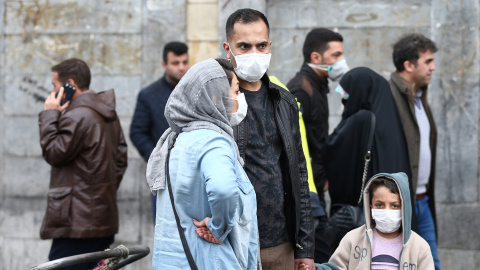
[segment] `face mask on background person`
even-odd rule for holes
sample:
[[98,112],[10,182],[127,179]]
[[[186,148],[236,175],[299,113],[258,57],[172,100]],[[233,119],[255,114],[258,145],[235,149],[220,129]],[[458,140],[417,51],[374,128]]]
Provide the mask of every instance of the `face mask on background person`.
[[344,74],[350,70],[346,62],[345,58],[342,58],[334,63],[333,65],[318,65],[310,63],[308,63],[308,66],[318,69],[327,71],[328,73],[328,77],[333,81],[338,81]]
[[342,97],[342,99],[347,100],[349,96],[349,94],[344,90],[340,84],[339,83],[335,90],[335,92],[339,93]]
[[386,233],[392,233],[396,231],[400,228],[401,224],[402,217],[401,216],[401,210],[379,209],[371,209],[372,214],[372,218],[374,219],[376,224],[375,228],[381,232]]
[[237,98],[232,99],[238,101],[238,108],[236,112],[232,113],[230,120],[230,122],[231,126],[235,126],[239,124],[246,116],[248,109],[248,105],[246,101],[244,93],[240,93],[237,97]]
[[234,69],[237,76],[241,79],[250,82],[255,82],[259,80],[263,76],[267,70],[269,66],[271,55],[271,53],[266,54],[260,53],[251,53],[239,55],[235,56],[230,47],[230,51],[235,60],[237,67]]

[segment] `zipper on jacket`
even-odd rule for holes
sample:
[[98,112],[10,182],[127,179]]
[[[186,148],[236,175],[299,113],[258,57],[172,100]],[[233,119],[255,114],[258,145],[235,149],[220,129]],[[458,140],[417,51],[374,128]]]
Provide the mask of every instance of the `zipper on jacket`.
[[[288,153],[289,146],[285,139],[286,133],[286,132],[278,114],[279,101],[275,100],[273,104],[274,106],[274,110],[275,120],[281,135],[283,144],[286,152]],[[298,213],[296,208],[293,212],[294,212],[295,232],[294,236],[295,238],[295,246],[300,249],[303,250],[303,246],[301,246],[298,242],[298,231],[299,229],[297,223],[297,217]],[[292,185],[292,195],[294,208],[296,205],[296,200],[293,186],[293,182]],[[288,171],[288,174],[291,181],[291,175],[290,166],[286,166]],[[288,161],[289,159],[289,155],[287,154],[286,156]]]

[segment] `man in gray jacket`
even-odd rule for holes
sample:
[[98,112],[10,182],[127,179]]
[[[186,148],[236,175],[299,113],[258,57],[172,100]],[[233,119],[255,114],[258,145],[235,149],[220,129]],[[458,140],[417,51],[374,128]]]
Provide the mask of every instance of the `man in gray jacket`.
[[402,123],[406,139],[412,174],[412,186],[416,194],[415,203],[415,209],[418,221],[419,233],[430,245],[435,264],[435,269],[440,269],[440,263],[438,258],[436,237],[434,187],[435,163],[437,132],[434,120],[427,101],[427,90],[432,74],[435,69],[434,54],[437,50],[435,43],[421,34],[410,34],[403,37],[394,45],[393,60],[397,72],[392,73],[390,81],[391,89]]

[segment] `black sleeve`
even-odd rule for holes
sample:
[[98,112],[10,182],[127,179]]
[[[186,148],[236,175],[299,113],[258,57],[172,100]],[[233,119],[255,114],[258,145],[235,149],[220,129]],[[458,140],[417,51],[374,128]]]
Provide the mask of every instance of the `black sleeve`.
[[301,105],[300,109],[302,113],[305,124],[308,145],[311,161],[314,180],[318,195],[321,197],[323,196],[323,190],[326,179],[326,175],[323,158],[325,140],[328,134],[328,130],[325,130],[328,125],[324,120],[319,117],[315,117],[312,113],[322,108],[315,108],[315,106],[322,106],[322,104],[312,104],[312,99],[305,91],[301,90],[292,92],[296,97],[298,101]]
[[148,162],[151,153],[156,146],[156,142],[153,141],[150,134],[150,130],[152,123],[151,114],[149,113],[148,106],[144,93],[140,92],[137,99],[137,102],[133,118],[131,123],[130,130],[130,139],[146,162]]
[[300,222],[298,230],[298,244],[303,248],[295,247],[294,254],[295,258],[313,258],[315,246],[314,243],[314,233],[311,206],[310,194],[308,184],[308,176],[300,132],[299,123],[298,110],[296,109],[293,114],[292,119],[293,123],[292,134],[296,147],[298,160],[300,196],[299,201],[300,199]]

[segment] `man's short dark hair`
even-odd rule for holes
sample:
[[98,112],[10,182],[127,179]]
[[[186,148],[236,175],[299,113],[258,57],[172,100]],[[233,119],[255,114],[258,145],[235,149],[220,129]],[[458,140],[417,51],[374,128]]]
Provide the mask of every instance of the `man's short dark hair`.
[[438,50],[435,43],[431,40],[421,34],[415,33],[411,33],[413,34],[408,34],[399,39],[393,46],[393,51],[392,55],[394,64],[398,73],[404,71],[404,62],[409,61],[417,67],[417,61],[419,58],[419,53],[422,52],[430,51],[434,53]]
[[329,47],[328,43],[334,41],[343,42],[343,38],[340,34],[328,29],[324,28],[315,28],[308,33],[306,37],[304,42],[303,49],[304,62],[310,63],[310,56],[312,52],[317,52],[322,55]]
[[53,72],[57,72],[58,76],[58,80],[63,84],[68,79],[72,79],[80,90],[85,90],[89,89],[89,87],[91,80],[91,75],[90,70],[87,64],[82,60],[76,58],[72,58],[63,61],[60,63],[52,67],[51,70]]
[[179,56],[184,54],[188,52],[188,47],[185,43],[181,42],[173,41],[168,43],[164,46],[163,53],[163,61],[166,63],[168,63],[168,53],[171,52],[176,55]]
[[243,8],[245,9],[239,9],[233,13],[229,16],[226,22],[226,34],[227,40],[231,40],[230,39],[234,33],[234,24],[238,22],[244,23],[244,24],[256,22],[261,19],[266,25],[267,26],[268,34],[270,34],[270,29],[268,21],[266,17],[262,12],[253,9],[247,8]]

